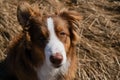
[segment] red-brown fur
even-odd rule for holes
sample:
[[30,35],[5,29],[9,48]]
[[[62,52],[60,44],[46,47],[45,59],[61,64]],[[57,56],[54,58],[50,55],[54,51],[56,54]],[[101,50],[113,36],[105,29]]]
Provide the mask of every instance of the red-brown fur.
[[[35,67],[40,66],[42,66],[44,59],[44,49],[46,42],[44,39],[45,37],[46,39],[49,35],[48,31],[43,27],[45,26],[44,22],[46,18],[46,15],[45,17],[40,14],[37,10],[32,9],[30,5],[28,3],[24,2],[25,3],[20,3],[20,5],[18,7],[18,20],[20,24],[21,24],[23,28],[23,32],[17,37],[14,38],[9,47],[7,51],[7,60],[6,58],[7,65],[10,71],[8,72],[12,75],[11,76],[15,77],[16,80],[38,80],[37,74],[35,70]],[[78,40],[78,36],[76,32],[75,31],[74,25],[77,25],[77,21],[81,19],[80,18],[79,13],[72,11],[64,11],[54,15],[49,15],[52,16],[55,22],[54,22],[57,29],[55,30],[59,30],[56,33],[64,29],[66,30],[67,35],[65,39],[63,35],[63,37],[58,34],[57,35],[59,38],[64,44],[67,55],[68,60],[70,60],[70,66],[66,75],[58,76],[59,77],[55,80],[71,80],[75,78],[75,76],[77,68],[77,64],[78,60],[76,56],[75,46]],[[37,37],[39,37],[44,38],[40,40],[37,40]],[[62,24],[58,25],[60,21],[61,24],[64,20],[65,24]],[[39,29],[37,25],[41,25],[42,27]],[[39,34],[43,33],[40,36]],[[40,37],[43,36],[44,34],[44,37]],[[30,27],[33,26],[35,27]],[[65,27],[60,27],[63,26]],[[35,35],[36,33],[37,35]],[[31,23],[32,22],[34,23]]]

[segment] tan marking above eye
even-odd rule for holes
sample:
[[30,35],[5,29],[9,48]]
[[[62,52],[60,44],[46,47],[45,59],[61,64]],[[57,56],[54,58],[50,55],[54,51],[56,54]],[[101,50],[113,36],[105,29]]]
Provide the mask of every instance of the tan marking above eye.
[[58,32],[58,36],[59,38],[62,42],[66,42],[67,37],[67,33],[64,31],[60,31],[62,32]]
[[62,27],[61,26],[57,26],[56,31],[56,33],[60,35],[61,36],[63,36],[68,35],[69,37],[69,32],[66,26]]

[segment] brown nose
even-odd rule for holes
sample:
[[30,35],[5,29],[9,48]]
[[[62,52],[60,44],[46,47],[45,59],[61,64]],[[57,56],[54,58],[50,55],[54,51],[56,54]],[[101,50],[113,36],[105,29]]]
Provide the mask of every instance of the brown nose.
[[61,65],[63,58],[63,57],[60,53],[56,53],[56,54],[50,56],[50,60],[51,62],[55,67],[59,67]]

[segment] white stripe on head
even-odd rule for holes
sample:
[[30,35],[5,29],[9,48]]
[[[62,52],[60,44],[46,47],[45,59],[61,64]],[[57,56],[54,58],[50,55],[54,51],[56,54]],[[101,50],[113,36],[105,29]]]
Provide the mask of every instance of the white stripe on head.
[[65,50],[64,45],[58,38],[56,35],[55,31],[54,28],[55,30],[54,26],[54,22],[52,18],[50,16],[47,20],[47,27],[50,34],[49,35],[49,39],[50,39],[48,43],[45,48],[45,51],[46,63],[48,66],[52,66],[51,65],[50,59],[49,59],[51,55],[53,55],[57,53],[60,53],[63,57],[63,59],[62,64],[66,63],[66,54]]
[[[38,77],[40,80],[56,80],[56,75],[57,77],[58,73],[60,73],[64,75],[67,71],[70,64],[66,57],[66,54],[65,49],[63,44],[57,37],[55,33],[54,26],[54,22],[52,18],[50,16],[47,20],[47,27],[50,34],[49,33],[49,37],[50,39],[45,48],[45,57],[46,59],[43,65],[39,68],[38,69],[37,71]],[[51,64],[53,63],[51,63],[49,58],[51,58],[49,57],[57,52],[60,53],[63,57],[62,66],[59,68],[54,68]]]
[[47,19],[47,24],[48,30],[50,33],[50,39],[54,39],[56,36],[54,29],[54,23],[52,18],[51,17]]

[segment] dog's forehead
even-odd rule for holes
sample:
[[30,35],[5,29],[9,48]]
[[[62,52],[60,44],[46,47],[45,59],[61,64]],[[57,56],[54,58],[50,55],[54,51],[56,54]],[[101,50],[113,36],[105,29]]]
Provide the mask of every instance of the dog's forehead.
[[54,27],[54,22],[52,17],[48,17],[47,20],[47,27],[49,31],[53,31]]
[[[57,31],[62,30],[66,30],[64,29],[68,30],[68,25],[67,20],[65,20],[58,16],[49,16],[51,17],[47,17],[46,20],[47,28],[51,28],[50,24],[51,25],[55,27],[53,28]],[[49,23],[49,24],[48,25],[48,23]]]

